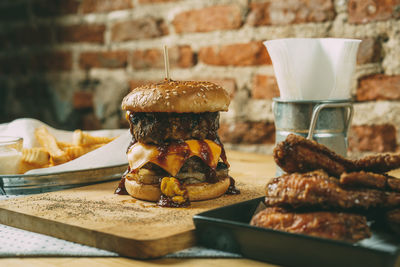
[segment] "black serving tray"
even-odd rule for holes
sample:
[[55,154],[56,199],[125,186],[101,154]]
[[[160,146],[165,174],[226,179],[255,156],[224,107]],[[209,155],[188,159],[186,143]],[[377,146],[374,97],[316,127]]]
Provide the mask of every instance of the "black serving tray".
[[372,227],[372,237],[353,244],[344,242],[297,234],[252,226],[249,223],[255,211],[264,198],[259,198],[204,212],[194,216],[194,223],[196,227],[196,233],[199,244],[203,246],[229,252],[238,253],[248,258],[286,266],[371,266],[400,266],[399,250],[400,246],[400,239],[382,226]]

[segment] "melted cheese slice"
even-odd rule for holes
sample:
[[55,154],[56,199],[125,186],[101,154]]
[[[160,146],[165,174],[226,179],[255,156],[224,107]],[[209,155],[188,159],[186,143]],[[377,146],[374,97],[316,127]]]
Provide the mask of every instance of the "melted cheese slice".
[[210,140],[206,139],[202,141],[196,140],[186,140],[185,142],[177,143],[172,143],[167,146],[159,146],[140,143],[138,142],[131,146],[127,154],[131,171],[136,171],[147,163],[151,162],[159,166],[169,173],[173,176],[177,174],[187,159],[193,156],[197,156],[202,159],[205,163],[213,169],[215,169],[218,163],[219,158],[221,154],[222,148],[217,144]]

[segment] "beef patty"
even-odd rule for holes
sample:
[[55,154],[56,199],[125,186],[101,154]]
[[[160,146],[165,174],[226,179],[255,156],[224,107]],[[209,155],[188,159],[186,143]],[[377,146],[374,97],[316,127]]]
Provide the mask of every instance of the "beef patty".
[[141,112],[137,113],[129,113],[130,130],[134,140],[144,143],[151,143],[160,145],[170,141],[194,139],[200,140],[207,139],[214,140],[217,135],[217,131],[219,127],[219,112],[191,113],[146,113]]

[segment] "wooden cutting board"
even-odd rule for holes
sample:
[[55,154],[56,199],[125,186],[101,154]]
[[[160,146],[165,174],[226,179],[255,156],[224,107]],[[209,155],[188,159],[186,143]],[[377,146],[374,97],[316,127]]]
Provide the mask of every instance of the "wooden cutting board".
[[52,236],[67,240],[115,252],[125,256],[144,259],[158,257],[195,245],[194,225],[192,219],[193,215],[211,209],[258,197],[264,195],[264,188],[267,181],[275,174],[275,167],[271,156],[244,153],[228,151],[228,159],[231,165],[230,175],[236,179],[237,188],[241,191],[241,195],[225,195],[217,199],[199,202],[193,202],[189,208],[160,208],[153,203],[136,200],[128,196],[115,195],[113,192],[119,181],[99,184],[61,191],[23,197],[0,202],[0,223],[19,228]]

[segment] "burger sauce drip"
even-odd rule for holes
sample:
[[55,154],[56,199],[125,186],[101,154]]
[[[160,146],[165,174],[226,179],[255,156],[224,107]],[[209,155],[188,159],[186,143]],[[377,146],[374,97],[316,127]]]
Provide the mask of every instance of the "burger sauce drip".
[[210,156],[212,155],[212,152],[208,144],[203,140],[199,140],[198,142],[200,146],[200,155],[202,160],[209,166],[212,160]]
[[240,194],[240,190],[238,190],[235,186],[235,180],[230,176],[229,175],[230,183],[230,184],[227,191],[226,190],[225,194],[230,195],[235,195]]
[[216,134],[213,139],[210,140],[212,140],[221,147],[221,152],[220,157],[225,164],[229,167],[230,166],[227,160],[227,159],[224,147],[220,140],[218,135]]
[[207,168],[205,168],[205,175],[207,182],[214,183],[215,183],[218,181],[216,175],[216,171],[208,166],[210,166],[212,160],[211,155],[212,157],[212,152],[208,144],[203,140],[199,140],[200,150],[200,156],[203,161],[207,164]]
[[173,201],[172,200],[172,199],[162,194],[158,202],[157,201],[157,206],[163,207],[167,207],[176,208],[186,207],[190,206],[190,202],[188,198],[186,199],[188,200],[182,203],[177,203]]
[[168,146],[166,145],[162,145],[164,146],[158,146],[157,149],[159,153],[158,153],[157,157],[157,161],[160,162],[164,163],[166,159],[166,157],[168,154]]
[[128,192],[126,191],[125,184],[125,178],[126,180],[125,176],[128,172],[129,174],[130,169],[129,166],[128,168],[123,175],[120,182],[119,182],[118,186],[115,191],[114,194],[123,195],[128,195]]
[[128,192],[126,191],[125,184],[125,179],[127,178],[123,177],[120,182],[114,193],[114,194],[123,195],[128,195]]

